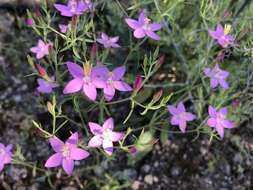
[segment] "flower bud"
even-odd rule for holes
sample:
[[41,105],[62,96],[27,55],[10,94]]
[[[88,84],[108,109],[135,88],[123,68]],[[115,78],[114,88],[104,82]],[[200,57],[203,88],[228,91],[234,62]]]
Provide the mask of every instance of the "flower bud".
[[161,88],[161,90],[154,94],[153,99],[153,101],[157,102],[158,101],[159,101],[163,94],[163,90]]
[[133,89],[136,93],[137,92],[141,89],[142,85],[142,81],[143,83],[141,75],[137,75],[135,81],[134,82]]
[[27,18],[26,20],[26,24],[27,26],[31,26],[35,23],[34,22],[32,18]]
[[133,157],[137,152],[137,148],[136,147],[132,147],[128,149],[129,155],[130,153]]
[[165,55],[163,55],[159,57],[158,61],[158,65],[159,67],[164,63],[165,59]]
[[47,74],[45,69],[41,66],[38,64],[36,64],[37,72],[38,70],[39,75],[43,77]]

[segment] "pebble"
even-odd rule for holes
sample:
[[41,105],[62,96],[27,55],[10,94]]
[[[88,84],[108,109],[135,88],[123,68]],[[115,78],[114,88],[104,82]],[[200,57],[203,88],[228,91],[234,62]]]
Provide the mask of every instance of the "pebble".
[[146,175],[144,178],[144,182],[150,185],[152,185],[154,180],[152,175],[148,174],[150,175]]

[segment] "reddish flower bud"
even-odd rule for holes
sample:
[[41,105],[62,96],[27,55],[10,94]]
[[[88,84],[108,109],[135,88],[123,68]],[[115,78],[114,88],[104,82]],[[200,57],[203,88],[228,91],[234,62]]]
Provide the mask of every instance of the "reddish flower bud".
[[234,108],[238,108],[240,105],[240,100],[238,99],[236,99],[232,101],[232,107]]
[[94,59],[96,57],[97,49],[97,44],[95,43],[93,43],[91,48],[90,53],[91,59]]
[[159,101],[163,94],[163,90],[161,88],[161,90],[154,94],[153,99],[155,102]]
[[137,148],[136,147],[132,147],[128,149],[129,154],[130,154],[134,156],[137,152]]
[[223,61],[225,57],[225,52],[222,51],[218,53],[215,59],[218,61]]
[[44,76],[47,74],[45,69],[41,66],[38,64],[36,64],[37,72],[38,70],[39,75],[43,77]]
[[133,89],[136,93],[137,92],[141,89],[142,85],[142,81],[143,83],[141,75],[137,75],[135,81],[134,82]]
[[164,63],[165,59],[165,55],[163,55],[159,57],[158,61],[158,65],[159,67]]
[[34,22],[32,18],[28,18],[27,20],[26,18],[26,24],[27,26],[31,26],[35,23]]

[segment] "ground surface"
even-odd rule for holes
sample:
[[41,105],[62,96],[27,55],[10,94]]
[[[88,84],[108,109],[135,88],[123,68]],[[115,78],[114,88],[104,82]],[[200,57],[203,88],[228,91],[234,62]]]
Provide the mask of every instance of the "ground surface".
[[[112,174],[131,179],[131,188],[137,190],[149,189],[156,190],[177,190],[181,189],[188,190],[192,189],[225,190],[240,190],[253,189],[253,142],[252,135],[253,126],[249,122],[237,129],[238,135],[229,141],[215,142],[209,144],[208,139],[204,137],[193,141],[195,136],[187,135],[173,135],[169,136],[169,140],[163,145],[157,143],[154,148],[142,161],[138,162],[133,166],[129,166],[120,164],[124,157],[120,160],[107,163],[102,163],[95,172],[91,171],[91,175],[99,177],[104,170]],[[44,110],[35,105],[38,100],[34,92],[35,86],[33,79],[24,77],[29,73],[28,66],[25,55],[28,49],[26,42],[32,43],[29,33],[21,31],[17,23],[23,20],[4,10],[0,10],[0,119],[0,142],[6,143],[18,144],[22,147],[23,153],[27,160],[34,162],[38,160],[43,162],[50,153],[46,142],[35,133],[31,126],[31,119],[38,117],[38,115],[43,115]],[[47,189],[48,184],[40,173],[33,174],[31,169],[26,167],[10,165],[0,175],[0,189],[11,189],[26,190]],[[71,180],[63,176],[54,180],[55,188],[59,189],[72,190],[85,188],[85,179]]]

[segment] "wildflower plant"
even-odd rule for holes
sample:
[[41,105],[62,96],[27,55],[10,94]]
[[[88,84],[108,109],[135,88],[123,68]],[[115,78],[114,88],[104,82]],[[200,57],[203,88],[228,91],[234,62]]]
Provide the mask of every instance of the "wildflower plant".
[[[50,126],[44,126],[37,121],[33,121],[33,125],[50,144],[53,149],[52,154],[45,163],[45,167],[52,168],[62,165],[65,172],[70,176],[74,171],[74,161],[78,160],[86,166],[99,164],[103,159],[116,159],[119,153],[129,154],[132,160],[149,152],[154,144],[159,142],[164,143],[171,134],[192,133],[198,137],[201,133],[209,138],[211,143],[214,138],[220,140],[226,137],[226,131],[237,132],[234,128],[239,126],[241,118],[241,108],[236,111],[232,109],[232,101],[243,96],[241,87],[253,80],[251,74],[241,64],[250,65],[252,61],[250,46],[250,42],[242,42],[243,37],[239,38],[241,30],[249,23],[247,19],[236,27],[232,34],[232,25],[221,26],[221,22],[231,21],[232,17],[224,19],[218,11],[213,12],[209,9],[222,11],[229,6],[225,2],[213,7],[215,2],[200,1],[199,11],[201,18],[199,22],[193,15],[195,11],[182,11],[181,9],[194,9],[189,5],[177,0],[171,1],[148,1],[130,2],[123,5],[118,1],[112,4],[102,1],[69,0],[62,4],[56,3],[52,8],[44,2],[40,11],[41,15],[37,16],[28,11],[29,19],[33,19],[33,25],[29,26],[37,34],[38,45],[31,49],[32,53],[28,55],[28,60],[38,85],[37,89],[40,93],[44,108],[50,113],[51,121]],[[228,52],[236,57],[245,56],[235,61],[232,56],[228,58],[224,55],[223,61],[215,57]],[[192,18],[193,22],[188,22],[178,9]],[[112,12],[110,18],[103,15],[103,8]],[[153,7],[153,12],[149,10],[149,6]],[[237,72],[239,68],[244,72]],[[65,26],[61,23],[70,23]],[[106,21],[101,23],[99,19]],[[216,27],[215,31],[210,30]],[[176,124],[179,128],[173,127]]]

